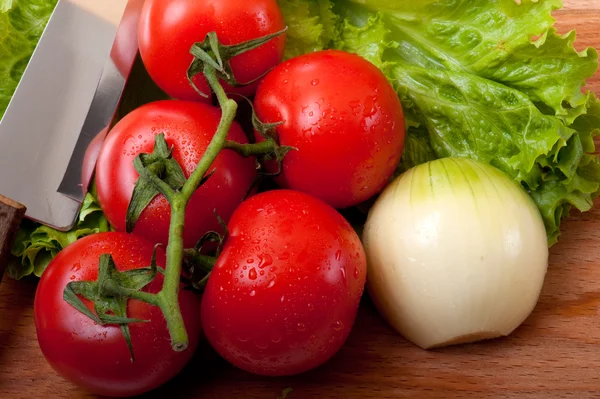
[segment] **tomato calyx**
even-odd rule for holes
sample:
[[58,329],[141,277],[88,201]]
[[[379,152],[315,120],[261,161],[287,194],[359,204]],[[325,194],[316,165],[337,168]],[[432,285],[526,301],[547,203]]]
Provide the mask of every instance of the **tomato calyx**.
[[[191,277],[186,281],[193,289],[202,292],[215,265],[217,260],[221,253],[226,239],[229,234],[227,225],[219,215],[215,211],[215,215],[223,232],[211,231],[207,232],[199,241],[194,248],[184,249],[184,259]],[[205,251],[206,244],[208,244],[209,250]],[[216,249],[212,248],[216,245]]]
[[[128,347],[132,364],[135,359],[129,328],[129,324],[133,323],[148,322],[145,320],[135,319],[127,317],[127,303],[130,298],[138,299],[151,304],[158,304],[158,299],[156,295],[140,291],[153,281],[159,271],[156,262],[156,248],[150,266],[146,268],[135,269],[123,272],[119,272],[111,255],[106,253],[100,256],[98,277],[96,281],[75,281],[68,283],[63,292],[63,299],[76,309],[100,325],[119,325]],[[94,307],[94,313],[89,309],[80,297],[92,302]]]
[[211,66],[214,70],[218,72],[220,78],[232,87],[238,87],[250,85],[262,79],[269,71],[248,82],[241,83],[236,80],[230,62],[231,59],[239,55],[257,48],[277,37],[283,34],[287,31],[287,27],[282,30],[259,38],[247,41],[234,45],[224,45],[219,42],[216,32],[209,32],[203,41],[194,43],[190,49],[190,53],[195,56],[187,72],[187,77],[188,81],[194,90],[201,96],[205,98],[209,98],[208,94],[202,92],[193,82],[193,78],[197,75],[204,73],[205,64]]
[[184,255],[187,263],[188,263],[191,276],[188,281],[189,285],[198,292],[203,292],[213,269],[217,261],[218,255],[214,256],[206,255],[196,248],[186,249]]
[[126,231],[131,234],[138,219],[143,211],[158,194],[162,193],[161,184],[158,184],[156,179],[159,179],[168,185],[174,191],[180,190],[184,186],[186,179],[182,169],[178,162],[172,156],[172,148],[169,149],[162,133],[155,136],[155,144],[153,152],[149,154],[139,154],[134,160],[134,167],[140,176],[135,185],[130,203],[127,210],[126,223]]
[[[225,144],[225,148],[233,150],[245,157],[254,156],[258,158],[259,167],[258,170],[261,177],[269,176],[274,177],[280,174],[283,160],[289,152],[298,149],[291,146],[281,146],[278,141],[276,128],[284,123],[283,121],[272,123],[268,123],[261,121],[256,112],[253,104],[251,100],[241,95],[247,101],[251,108],[252,112],[252,125],[254,129],[264,140],[256,143],[242,144],[234,142],[228,140]],[[275,160],[278,166],[276,172],[265,172],[261,162]]]

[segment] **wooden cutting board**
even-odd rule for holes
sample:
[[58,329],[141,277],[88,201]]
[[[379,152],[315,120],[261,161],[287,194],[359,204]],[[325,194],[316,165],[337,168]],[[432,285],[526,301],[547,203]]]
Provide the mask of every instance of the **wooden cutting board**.
[[[584,215],[575,215],[564,226],[564,233],[559,244],[553,247],[547,279],[538,305],[532,316],[511,337],[477,344],[426,352],[409,344],[385,325],[368,300],[362,305],[356,325],[346,345],[336,357],[319,369],[294,378],[276,379],[259,378],[237,370],[223,362],[207,347],[201,348],[192,363],[174,381],[148,396],[160,398],[222,398],[275,399],[288,387],[293,389],[288,399],[429,398],[600,398],[600,202],[593,211]],[[6,278],[0,286],[0,398],[76,398],[88,396],[64,381],[46,364],[37,344],[32,311],[36,280],[28,279],[18,282]],[[565,0],[565,9],[556,13],[561,33],[575,27],[578,32],[577,49],[593,46],[600,49],[600,0]],[[600,95],[600,72],[588,86]]]

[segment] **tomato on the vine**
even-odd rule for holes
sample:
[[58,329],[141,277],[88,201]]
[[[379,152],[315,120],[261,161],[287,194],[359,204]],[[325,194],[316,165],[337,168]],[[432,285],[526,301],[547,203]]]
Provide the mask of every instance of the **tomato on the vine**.
[[364,251],[358,236],[350,225],[336,210],[320,200],[303,193],[289,190],[274,190],[259,194],[242,203],[231,218],[228,237],[209,279],[203,296],[201,317],[204,331],[208,340],[220,355],[237,367],[256,374],[274,376],[297,374],[319,366],[336,354],[346,340],[353,325],[366,280],[366,261]]
[[377,194],[387,183],[398,165],[404,145],[405,129],[403,110],[397,94],[383,73],[374,65],[357,55],[335,50],[326,50],[299,56],[282,63],[269,73],[259,86],[255,99],[256,114],[262,122],[271,123],[284,122],[275,129],[280,145],[294,147],[284,158],[281,173],[276,180],[284,187],[305,192],[322,199],[337,208],[351,207],[367,200]]
[[[99,325],[63,299],[63,293],[68,283],[75,281],[95,281],[98,276],[99,259],[102,254],[111,254],[119,271],[131,270],[150,266],[154,247],[152,243],[135,236],[123,233],[110,232],[87,236],[66,247],[51,262],[41,278],[36,293],[34,305],[35,324],[40,347],[49,364],[65,379],[95,394],[120,397],[137,395],[156,388],[171,379],[188,363],[197,347],[201,333],[201,325],[198,310],[200,306],[199,299],[192,291],[179,290],[179,302],[189,339],[189,346],[185,351],[177,352],[172,349],[169,332],[163,314],[159,308],[130,298],[127,304],[127,317],[146,321],[129,325],[135,361],[131,362],[129,348],[119,325]],[[143,291],[155,293],[161,290],[163,277],[159,272],[155,278]],[[164,267],[165,261],[164,252],[159,248],[157,252],[157,265]],[[83,298],[84,303],[93,311],[92,303]]]
[[[118,231],[126,231],[126,214],[138,175],[133,163],[134,159],[139,153],[153,153],[155,135],[163,133],[169,147],[173,149],[172,156],[181,166],[185,176],[189,177],[202,157],[217,129],[222,112],[217,108],[207,104],[175,100],[166,100],[148,104],[138,108],[126,116],[109,132],[99,155],[96,170],[96,179],[98,198],[103,211],[111,225]],[[226,149],[220,152],[210,169],[216,171],[193,195],[187,207],[185,219],[184,242],[186,248],[194,247],[207,231],[221,231],[215,212],[226,222],[237,206],[241,203],[251,186],[256,173],[255,161],[251,158],[245,158],[231,150]],[[171,211],[167,198],[159,194],[142,212],[132,233],[139,235],[154,243],[167,244]],[[242,143],[248,142],[240,125],[234,122],[228,134],[229,139]]]
[[[194,43],[204,41],[208,32],[216,32],[219,41],[224,45],[233,45],[259,38],[282,31],[285,27],[284,20],[276,0],[204,0],[200,1],[180,0],[146,0],[139,23],[139,44],[141,57],[150,75],[160,88],[172,97],[185,100],[210,101],[200,96],[193,88],[188,81],[186,73],[193,59],[190,50]],[[285,35],[281,35],[255,49],[236,56],[231,61],[233,75],[241,85],[259,78],[282,60],[285,46]],[[251,85],[233,88],[224,83],[226,91],[250,96],[256,91],[257,82]],[[199,74],[193,80],[198,89],[206,94],[210,93],[208,84],[203,75]]]

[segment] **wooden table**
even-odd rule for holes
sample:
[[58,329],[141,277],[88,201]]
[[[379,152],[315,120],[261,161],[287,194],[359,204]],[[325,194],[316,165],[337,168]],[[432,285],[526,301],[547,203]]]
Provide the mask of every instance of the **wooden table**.
[[[384,324],[368,301],[362,305],[355,328],[343,350],[331,361],[319,369],[294,378],[278,379],[257,378],[228,366],[207,347],[202,348],[188,368],[173,381],[147,397],[167,397],[276,399],[286,387],[294,388],[288,399],[419,398],[600,398],[600,205],[595,210],[584,215],[575,215],[565,226],[561,242],[552,249],[551,262],[541,299],[533,315],[510,338],[428,352],[410,345]],[[86,395],[57,376],[44,360],[37,344],[32,312],[36,280],[30,279],[17,282],[6,278],[0,286],[0,398],[78,398]],[[575,27],[578,32],[578,50],[588,46],[600,47],[600,0],[565,0],[565,9],[556,13],[561,33]],[[589,84],[600,95],[600,72]]]

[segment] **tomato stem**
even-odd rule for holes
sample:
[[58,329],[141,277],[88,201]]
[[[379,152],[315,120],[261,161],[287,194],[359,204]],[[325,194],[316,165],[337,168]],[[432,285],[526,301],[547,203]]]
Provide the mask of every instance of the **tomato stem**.
[[177,351],[186,350],[188,342],[188,337],[179,306],[178,298],[184,251],[183,235],[186,207],[193,194],[202,183],[204,178],[220,152],[224,148],[229,130],[236,116],[238,105],[234,100],[229,99],[218,80],[215,68],[207,63],[204,67],[204,73],[221,106],[222,112],[221,119],[216,132],[199,163],[182,188],[171,197],[171,216],[169,238],[166,254],[166,266],[164,283],[159,295],[159,305],[167,322],[171,337],[173,349]]
[[198,165],[182,189],[181,192],[184,198],[188,200],[198,187],[203,178],[218,155],[225,145],[227,139],[227,135],[236,115],[238,106],[234,100],[228,98],[218,80],[215,69],[211,65],[206,65],[204,69],[208,81],[215,93],[222,111],[221,119],[217,130]]
[[257,143],[247,144],[243,144],[233,141],[227,140],[225,144],[225,148],[233,150],[244,157],[257,156],[273,153],[277,149],[277,145],[274,139],[270,138],[264,141]]
[[163,312],[170,333],[173,349],[177,351],[184,351],[187,347],[188,341],[188,337],[179,306],[179,292],[180,278],[183,259],[183,236],[185,216],[185,211],[189,198],[184,197],[180,191],[172,197],[171,206],[171,217],[169,233],[169,239],[166,252],[166,262],[165,277],[162,289],[158,294],[159,298],[159,306]]

